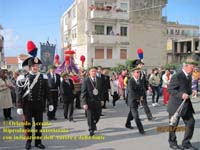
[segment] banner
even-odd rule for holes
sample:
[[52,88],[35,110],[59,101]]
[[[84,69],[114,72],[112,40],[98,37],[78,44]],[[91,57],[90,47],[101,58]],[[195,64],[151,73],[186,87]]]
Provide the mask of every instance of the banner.
[[40,55],[42,63],[42,71],[46,71],[45,72],[48,70],[48,66],[52,65],[54,61],[54,58],[56,45],[52,44],[50,44],[47,40],[47,43],[40,43],[40,49],[41,55]]

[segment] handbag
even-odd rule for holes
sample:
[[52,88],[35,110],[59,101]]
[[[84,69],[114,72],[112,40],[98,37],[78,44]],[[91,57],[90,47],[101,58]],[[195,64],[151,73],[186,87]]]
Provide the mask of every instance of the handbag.
[[119,94],[115,91],[113,96],[113,100],[118,100],[120,98]]

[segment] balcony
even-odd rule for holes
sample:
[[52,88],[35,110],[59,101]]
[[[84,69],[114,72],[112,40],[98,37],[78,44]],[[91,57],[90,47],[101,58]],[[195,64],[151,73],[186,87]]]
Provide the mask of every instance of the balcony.
[[90,19],[109,19],[110,21],[110,19],[114,20],[112,19],[117,20],[129,20],[129,16],[128,12],[118,9],[114,10],[116,11],[112,10],[98,10],[94,9],[90,11]]
[[90,43],[93,44],[118,44],[129,45],[129,41],[128,36],[112,35],[91,35]]

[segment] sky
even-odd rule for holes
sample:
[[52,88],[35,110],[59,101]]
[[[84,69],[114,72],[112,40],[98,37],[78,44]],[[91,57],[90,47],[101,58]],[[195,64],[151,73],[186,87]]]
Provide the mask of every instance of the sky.
[[[4,46],[5,56],[17,56],[22,53],[27,53],[26,49],[26,45],[27,41],[32,40],[36,45],[39,49],[40,43],[41,41],[46,43],[47,39],[50,43],[56,44],[56,53],[60,53],[61,38],[60,19],[63,14],[67,9],[75,0],[0,0],[0,23],[4,29],[0,31],[4,36]],[[167,21],[177,21],[181,24],[197,25],[200,26],[200,10],[199,12],[200,4],[200,0],[168,0],[168,3],[163,11],[163,15],[167,16]]]

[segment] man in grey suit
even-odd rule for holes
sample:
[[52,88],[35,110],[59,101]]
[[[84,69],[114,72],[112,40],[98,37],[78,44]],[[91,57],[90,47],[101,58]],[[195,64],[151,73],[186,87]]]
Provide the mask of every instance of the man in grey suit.
[[[190,98],[191,93],[192,95],[191,82],[191,74],[196,63],[192,58],[193,57],[188,57],[184,63],[183,62],[183,67],[181,71],[174,75],[173,76],[170,82],[168,89],[170,96],[167,110],[169,114],[169,118],[171,118],[181,104],[184,99],[186,99],[186,101],[176,123],[174,125],[170,125],[169,130],[169,139],[168,141],[171,149],[177,149],[175,150],[184,149],[196,150],[197,148],[193,147],[190,141],[193,135],[194,130],[195,120],[193,116],[194,111]],[[182,144],[183,147],[178,146],[175,133],[179,122],[180,117],[182,118],[185,124],[185,132]]]
[[97,130],[96,124],[97,124],[100,118],[101,112],[102,109],[101,104],[103,89],[103,84],[101,78],[100,78],[96,76],[97,68],[95,67],[91,67],[89,71],[89,77],[86,78],[83,83],[81,89],[81,98],[83,105],[84,110],[86,111],[88,124],[89,128],[89,135],[92,136],[94,135],[94,131]]
[[126,125],[124,125],[128,128],[132,129],[134,127],[131,127],[131,120],[135,119],[136,124],[140,134],[145,134],[145,132],[143,128],[143,126],[139,117],[138,108],[140,102],[143,98],[143,93],[142,88],[141,81],[139,77],[140,77],[140,68],[134,68],[132,71],[132,75],[128,82],[128,97],[127,104],[130,108],[130,111],[127,118]]

